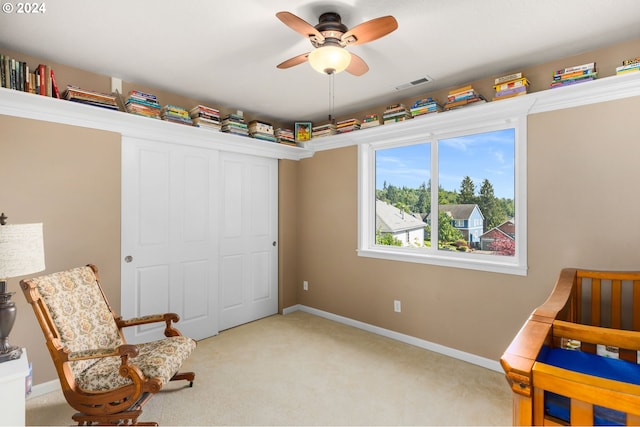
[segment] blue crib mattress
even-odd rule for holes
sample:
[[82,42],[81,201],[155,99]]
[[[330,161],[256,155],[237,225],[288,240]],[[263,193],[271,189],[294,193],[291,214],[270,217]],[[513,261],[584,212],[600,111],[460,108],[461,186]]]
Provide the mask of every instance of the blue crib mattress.
[[[589,375],[632,384],[640,385],[640,365],[622,360],[614,359],[583,352],[558,348],[543,347],[537,360],[543,363],[553,366]],[[565,421],[570,422],[570,398],[549,392],[545,392],[545,410],[547,414]],[[594,425],[626,425],[626,414],[622,412],[594,405]]]

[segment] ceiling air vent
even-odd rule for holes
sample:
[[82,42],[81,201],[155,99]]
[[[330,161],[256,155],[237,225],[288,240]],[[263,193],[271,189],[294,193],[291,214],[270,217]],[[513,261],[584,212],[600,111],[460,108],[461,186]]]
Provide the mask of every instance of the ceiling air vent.
[[425,77],[400,85],[396,87],[395,86],[395,90],[402,90],[406,89],[420,85],[430,82],[434,79],[430,78],[432,77],[426,76]]

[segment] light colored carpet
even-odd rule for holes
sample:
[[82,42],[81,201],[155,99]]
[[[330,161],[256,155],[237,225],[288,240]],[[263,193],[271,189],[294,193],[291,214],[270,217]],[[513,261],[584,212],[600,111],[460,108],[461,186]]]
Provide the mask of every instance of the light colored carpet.
[[[276,315],[222,332],[217,336],[201,341],[184,368],[197,372],[193,389],[185,386],[186,382],[173,382],[148,402],[139,421],[156,421],[164,425],[511,425],[511,392],[502,374],[303,312],[295,312],[284,316]],[[70,425],[73,411],[66,403],[60,391],[27,400],[26,425]]]

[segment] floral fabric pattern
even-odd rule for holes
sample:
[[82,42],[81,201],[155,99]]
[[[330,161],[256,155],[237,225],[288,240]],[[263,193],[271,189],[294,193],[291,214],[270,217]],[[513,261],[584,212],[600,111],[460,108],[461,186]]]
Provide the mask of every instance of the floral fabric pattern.
[[[182,364],[196,347],[196,342],[187,337],[179,336],[136,345],[139,351],[139,355],[130,359],[130,363],[137,366],[147,378],[160,377],[164,386],[178,370]],[[99,360],[76,376],[76,382],[81,389],[89,391],[101,391],[113,389],[131,383],[131,379],[120,376],[118,371],[121,361],[119,357],[106,357]]]
[[[104,349],[114,349],[124,343],[113,316],[101,291],[93,270],[89,267],[80,267],[66,271],[32,279],[44,301],[59,332],[62,346],[71,353],[78,354],[104,353]],[[196,346],[195,341],[187,337],[178,336],[138,345],[139,355],[130,359],[130,363],[136,365],[146,377],[161,377],[163,384],[169,381]],[[94,391],[111,389],[130,383],[130,379],[122,377],[118,373],[121,360],[118,356],[80,360],[69,362],[77,383],[82,389]]]

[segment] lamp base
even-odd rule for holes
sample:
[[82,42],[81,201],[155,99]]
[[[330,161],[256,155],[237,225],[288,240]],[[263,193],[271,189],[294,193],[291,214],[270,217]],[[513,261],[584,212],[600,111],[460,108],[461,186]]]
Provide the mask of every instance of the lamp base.
[[0,363],[7,362],[7,361],[16,360],[20,358],[22,354],[22,348],[14,346],[0,352]]

